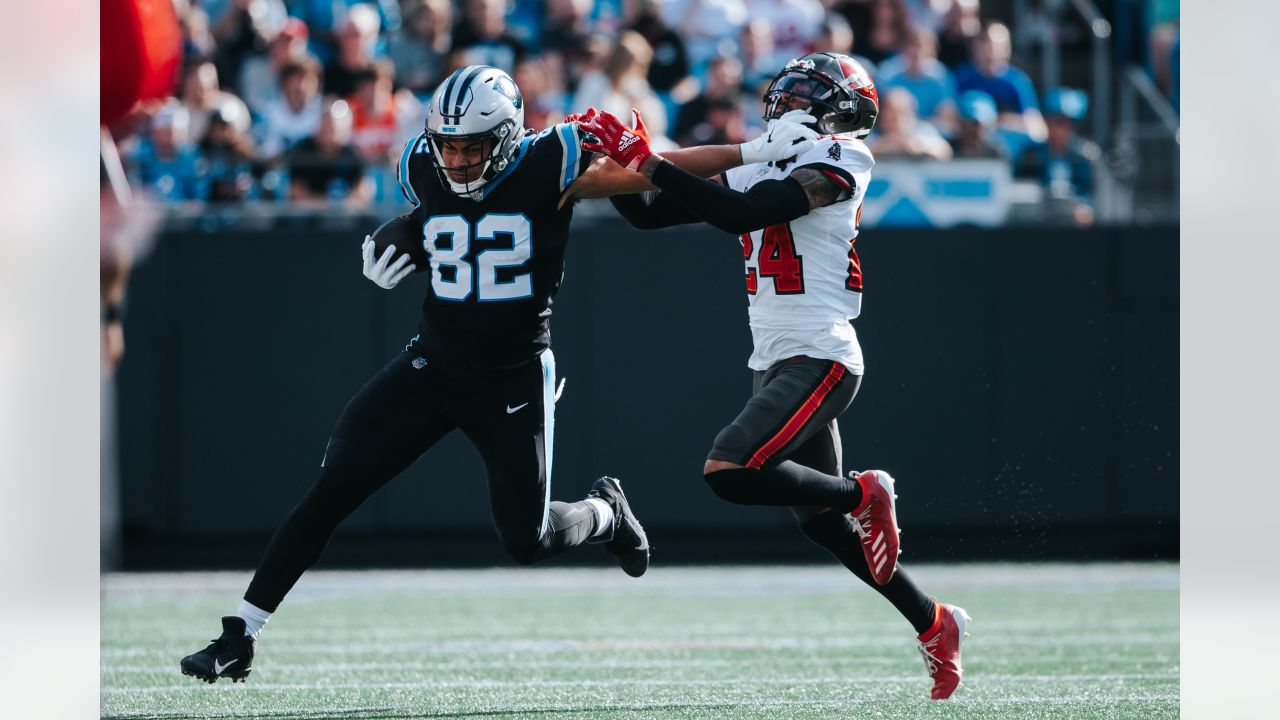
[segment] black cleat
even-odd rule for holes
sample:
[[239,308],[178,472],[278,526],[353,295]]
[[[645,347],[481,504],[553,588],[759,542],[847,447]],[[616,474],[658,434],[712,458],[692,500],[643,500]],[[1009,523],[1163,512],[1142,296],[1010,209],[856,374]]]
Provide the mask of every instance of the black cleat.
[[203,650],[183,658],[180,664],[182,674],[196,677],[208,683],[214,683],[219,677],[228,678],[234,682],[245,681],[251,670],[251,665],[254,654],[255,639],[245,633],[246,627],[244,619],[236,616],[222,617],[223,634]]
[[610,477],[600,477],[594,484],[588,495],[602,500],[610,505],[614,513],[614,522],[612,534],[607,540],[603,540],[606,548],[617,560],[620,566],[630,577],[641,577],[648,568],[650,550],[646,535],[642,527],[632,512],[618,480]]

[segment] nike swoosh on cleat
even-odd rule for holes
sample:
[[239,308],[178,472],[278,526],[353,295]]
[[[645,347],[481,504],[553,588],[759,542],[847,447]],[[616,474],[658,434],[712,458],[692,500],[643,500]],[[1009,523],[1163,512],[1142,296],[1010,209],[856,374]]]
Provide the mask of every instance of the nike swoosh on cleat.
[[219,663],[216,659],[213,666],[214,674],[220,674],[227,668],[240,660],[237,658],[231,660],[224,665]]
[[529,404],[527,401],[526,403],[513,407],[509,405],[506,408],[506,414],[512,414],[518,411]]

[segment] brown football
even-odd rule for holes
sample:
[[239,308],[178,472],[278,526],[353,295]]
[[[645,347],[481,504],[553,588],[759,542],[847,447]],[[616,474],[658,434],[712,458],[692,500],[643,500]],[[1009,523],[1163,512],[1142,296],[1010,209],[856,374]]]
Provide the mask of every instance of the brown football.
[[387,247],[394,244],[396,248],[396,256],[389,262],[393,262],[407,252],[411,258],[410,262],[416,266],[414,272],[424,272],[428,267],[428,258],[423,245],[421,224],[408,215],[400,215],[384,223],[374,231],[371,237],[375,244],[375,260],[381,257]]

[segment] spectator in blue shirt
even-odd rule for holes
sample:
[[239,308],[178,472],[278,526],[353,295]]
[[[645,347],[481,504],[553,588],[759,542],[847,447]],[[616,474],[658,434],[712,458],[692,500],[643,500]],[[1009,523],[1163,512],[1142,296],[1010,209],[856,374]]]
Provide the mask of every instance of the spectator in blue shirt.
[[945,134],[950,135],[956,128],[955,83],[949,71],[936,57],[937,45],[936,35],[927,28],[915,27],[908,33],[902,53],[884,62],[881,66],[877,84],[881,92],[900,87],[911,93],[916,100],[920,117],[928,120]]
[[194,145],[188,141],[189,112],[175,101],[161,110],[152,118],[149,135],[141,140],[134,159],[133,184],[145,187],[150,193],[166,201],[177,201],[203,199],[197,170],[198,153]]
[[1034,84],[1023,71],[1010,65],[1011,40],[1008,28],[1000,22],[992,22],[975,38],[971,46],[971,62],[957,69],[955,75],[956,91],[962,93],[971,90],[980,90],[989,94],[995,102],[998,110],[997,125],[1007,140],[1017,141],[1019,135],[1032,142],[1043,142],[1046,136],[1046,127],[1038,106]]
[[954,158],[987,158],[1009,160],[1008,150],[993,134],[997,116],[997,110],[994,102],[989,95],[981,91],[971,90],[961,95],[958,102],[959,125],[956,134],[950,141]]
[[1065,209],[1077,225],[1089,225],[1093,222],[1092,200],[1094,189],[1093,163],[1100,159],[1101,153],[1097,145],[1077,135],[1076,124],[1084,118],[1088,105],[1088,98],[1084,91],[1058,87],[1045,95],[1045,110],[1048,126],[1047,141],[1031,146],[1022,153],[1016,171],[1017,176],[1038,180],[1044,188],[1047,202]]

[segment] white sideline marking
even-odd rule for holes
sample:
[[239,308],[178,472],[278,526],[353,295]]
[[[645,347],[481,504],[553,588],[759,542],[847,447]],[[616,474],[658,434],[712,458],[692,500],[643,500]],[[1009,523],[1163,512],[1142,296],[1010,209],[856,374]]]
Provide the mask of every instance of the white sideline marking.
[[[680,687],[766,685],[784,685],[917,684],[926,678],[922,670],[920,674],[858,678],[842,677],[813,678],[809,677],[765,678],[739,677],[705,680],[620,679],[598,680],[585,679],[565,680],[532,679],[521,681],[479,680],[473,679],[408,682],[306,683],[255,683],[251,686],[256,690],[422,689],[531,689],[561,687]],[[1180,679],[1175,674],[1089,674],[1067,675],[1046,674],[1040,675],[994,674],[965,676],[967,686],[978,687],[987,682],[1015,681],[1056,683],[1064,681],[1119,682],[1130,680],[1163,680],[1174,682]],[[178,683],[174,685],[101,689],[104,694],[165,693],[190,689],[200,690],[200,686]],[[996,701],[1000,698],[983,698],[984,702]],[[1093,694],[1078,697],[1096,700]]]
[[[576,568],[537,569],[503,568],[462,570],[348,571],[308,571],[288,597],[291,604],[321,598],[370,595],[391,590],[448,594],[473,591],[490,595],[505,592],[588,590],[594,593],[613,591],[635,594],[635,581],[612,568]],[[912,573],[921,584],[944,591],[965,587],[986,590],[1056,587],[1061,592],[1101,592],[1136,589],[1179,589],[1178,563],[1161,563],[1029,564],[964,563],[947,565],[913,564]],[[844,592],[850,587],[848,571],[833,564],[829,566],[696,566],[667,568],[645,575],[645,592],[661,591],[686,595],[739,595],[751,591],[776,597],[778,593],[797,590]],[[107,573],[102,576],[103,608],[123,602],[154,602],[159,596],[211,598],[224,594],[239,597],[252,574],[248,572],[193,572],[189,573]]]
[[[910,635],[897,634],[849,638],[832,636],[817,640],[790,638],[765,638],[747,642],[709,640],[700,645],[685,641],[639,641],[586,644],[576,641],[494,641],[422,642],[322,643],[290,642],[282,633],[272,637],[274,652],[319,655],[349,656],[363,654],[382,656],[396,652],[432,653],[441,655],[486,653],[503,654],[518,652],[599,654],[628,650],[653,652],[732,649],[817,650],[864,649],[874,647],[910,647]],[[987,646],[1036,648],[1070,646],[1077,647],[1100,645],[1179,645],[1176,633],[1100,633],[1084,635],[1064,631],[1061,635],[1042,633],[1036,636],[1028,636],[1016,631],[1001,633],[984,623],[981,633]],[[168,663],[171,655],[181,656],[183,650],[190,650],[184,645],[176,645],[167,653],[151,648],[102,648],[102,658],[157,657]]]
[[[883,706],[883,698],[867,698],[849,697],[838,700],[763,700],[759,698],[728,701],[635,703],[609,702],[609,710],[614,712],[631,711],[687,709],[723,710],[742,707],[754,709],[803,707],[812,708],[831,708],[846,717],[850,706]],[[1144,695],[1126,697],[1122,699],[1101,699],[1091,696],[1074,696],[1046,698],[1036,696],[1007,698],[983,701],[997,704],[1031,703],[1053,705],[1084,703],[1092,707],[1105,707],[1121,703],[1178,704],[1179,698]],[[600,706],[549,703],[534,705],[488,705],[484,711],[488,714],[511,715],[525,715],[553,713],[598,714],[601,710]],[[174,718],[192,718],[192,713],[185,711],[149,711],[144,715],[128,714],[124,717]],[[405,709],[415,713],[424,713],[424,708],[416,703],[412,705],[383,706],[375,709],[382,711]],[[332,715],[332,710],[316,709],[327,717]],[[965,702],[962,698],[957,704],[963,706]],[[361,709],[352,712],[365,712]]]

